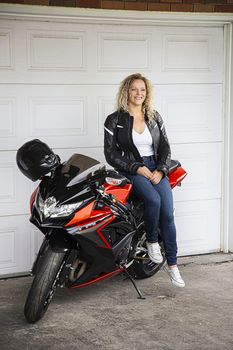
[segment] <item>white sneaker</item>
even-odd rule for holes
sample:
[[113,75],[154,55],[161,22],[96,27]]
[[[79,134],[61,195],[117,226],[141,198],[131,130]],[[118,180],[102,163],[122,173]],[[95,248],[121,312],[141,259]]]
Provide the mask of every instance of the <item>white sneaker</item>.
[[162,257],[160,246],[158,242],[154,243],[146,242],[147,247],[148,251],[148,253],[150,260],[157,264],[162,263],[163,259],[163,255]]
[[166,270],[168,273],[172,283],[178,287],[182,287],[181,288],[185,287],[185,283],[180,274],[178,267],[177,266],[172,268],[166,267]]

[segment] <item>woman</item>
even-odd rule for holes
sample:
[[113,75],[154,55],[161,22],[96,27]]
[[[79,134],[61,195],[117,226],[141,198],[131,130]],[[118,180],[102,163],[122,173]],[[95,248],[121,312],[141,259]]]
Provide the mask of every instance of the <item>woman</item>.
[[163,259],[158,241],[158,234],[157,229],[159,221],[161,226],[162,235],[168,267],[167,270],[173,284],[180,287],[184,287],[185,283],[180,274],[177,265],[177,254],[176,231],[173,213],[173,203],[172,192],[167,177],[170,161],[170,146],[167,137],[162,119],[158,112],[154,111],[152,105],[152,86],[148,79],[140,74],[132,74],[124,79],[119,88],[117,99],[117,111],[107,117],[105,123],[105,131],[104,150],[106,159],[108,163],[131,180],[134,190],[139,197],[143,199],[144,203],[144,215],[146,231],[148,255],[151,260],[156,263],[161,263]]

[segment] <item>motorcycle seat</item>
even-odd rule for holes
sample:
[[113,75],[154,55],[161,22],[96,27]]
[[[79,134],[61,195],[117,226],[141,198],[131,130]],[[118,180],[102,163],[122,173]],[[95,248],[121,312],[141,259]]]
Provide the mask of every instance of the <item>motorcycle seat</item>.
[[180,162],[177,160],[171,160],[171,162],[168,173],[170,174],[170,173],[174,172],[177,168],[181,166]]

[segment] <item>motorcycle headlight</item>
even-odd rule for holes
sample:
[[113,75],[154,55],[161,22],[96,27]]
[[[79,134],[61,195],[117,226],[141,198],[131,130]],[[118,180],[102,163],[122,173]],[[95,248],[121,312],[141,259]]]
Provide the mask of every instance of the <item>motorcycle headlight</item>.
[[76,203],[71,204],[57,205],[57,202],[55,197],[51,197],[47,198],[44,202],[40,195],[39,194],[37,203],[40,210],[43,214],[45,218],[51,217],[52,218],[62,217],[69,216],[73,212],[79,207],[82,205],[83,201]]

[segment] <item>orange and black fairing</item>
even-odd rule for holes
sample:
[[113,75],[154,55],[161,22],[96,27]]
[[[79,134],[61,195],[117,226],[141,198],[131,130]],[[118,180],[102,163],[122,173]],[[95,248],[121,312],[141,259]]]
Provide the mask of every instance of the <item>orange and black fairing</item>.
[[[73,236],[80,235],[94,242],[99,247],[104,248],[111,249],[114,239],[108,234],[103,229],[116,219],[115,215],[111,208],[98,202],[98,200],[94,200],[86,206],[77,211],[73,217],[66,225],[67,232]],[[112,186],[104,183],[104,189],[105,193],[113,195],[113,198],[123,204],[125,204],[131,190],[132,186],[131,184],[126,184],[125,186],[121,187]]]
[[[76,288],[83,287],[105,278],[110,277],[121,272],[116,261],[116,257],[114,253],[114,248],[119,242],[119,238],[114,230],[109,229],[112,223],[120,221],[122,218],[117,217],[111,207],[106,205],[102,202],[96,199],[76,212],[72,219],[65,225],[67,231],[77,242],[81,250],[86,252],[85,258],[88,259],[89,268],[85,272],[78,280],[70,284],[70,287]],[[131,190],[131,185],[129,184],[122,187],[117,187],[104,184],[104,190],[106,194],[111,194],[116,201],[120,201],[122,204],[126,203],[127,198]]]
[[98,246],[104,248],[110,249],[111,247],[109,242],[107,238],[102,235],[101,230],[104,226],[108,224],[115,219],[115,217],[112,212],[108,207],[103,207],[102,210],[95,209],[96,201],[90,202],[90,204],[76,212],[73,218],[66,225],[67,232],[73,236],[78,240],[78,236],[82,236],[86,239],[90,240]]
[[132,188],[132,184],[126,184],[126,185],[122,187],[118,187],[110,185],[109,185],[105,183],[104,185],[105,191],[105,193],[110,194],[112,194],[116,199],[118,201],[124,204],[125,204],[128,198]]

